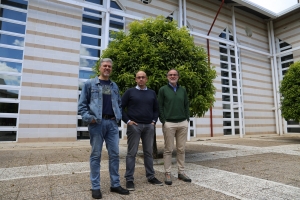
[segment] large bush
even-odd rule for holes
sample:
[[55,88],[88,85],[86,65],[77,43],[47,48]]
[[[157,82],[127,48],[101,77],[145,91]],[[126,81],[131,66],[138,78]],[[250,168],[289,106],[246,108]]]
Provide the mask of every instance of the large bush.
[[296,62],[290,66],[281,83],[280,89],[281,97],[281,104],[282,116],[287,120],[294,120],[299,122],[300,120],[300,62]]
[[[111,77],[120,87],[121,93],[125,92],[127,88],[136,86],[135,75],[137,71],[142,70],[146,72],[148,77],[148,81],[147,86],[157,92],[161,86],[167,84],[166,74],[168,70],[174,68],[178,70],[180,74],[179,84],[183,85],[186,89],[189,97],[191,116],[203,116],[213,104],[215,100],[214,98],[215,88],[213,85],[213,81],[216,76],[215,70],[209,65],[206,51],[201,47],[194,44],[193,38],[185,27],[179,29],[176,22],[167,20],[162,16],[155,18],[148,18],[141,21],[134,21],[128,25],[129,33],[119,32],[113,33],[114,40],[110,42],[107,49],[102,53],[101,58],[110,58],[114,61],[113,69],[113,73]],[[97,65],[93,69],[99,74]]]

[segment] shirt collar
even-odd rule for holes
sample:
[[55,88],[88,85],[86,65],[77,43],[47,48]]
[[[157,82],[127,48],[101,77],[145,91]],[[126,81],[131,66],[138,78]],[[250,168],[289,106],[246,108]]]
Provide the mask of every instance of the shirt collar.
[[135,88],[139,90],[147,90],[147,87],[146,87],[143,89],[142,89],[137,85]]

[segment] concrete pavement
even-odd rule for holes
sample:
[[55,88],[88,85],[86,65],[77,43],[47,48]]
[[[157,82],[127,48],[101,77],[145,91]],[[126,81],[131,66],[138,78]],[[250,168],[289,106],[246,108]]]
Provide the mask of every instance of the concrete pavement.
[[[108,191],[110,186],[108,168],[108,156],[104,148],[101,165],[101,188],[103,195],[103,199],[157,199],[161,200],[174,199],[281,199],[300,199],[300,134],[282,136],[272,135],[249,136],[242,138],[227,136],[212,138],[194,138],[186,145],[186,172],[192,179],[192,183],[186,183],[177,179],[177,169],[175,157],[172,170],[173,180],[173,185],[156,186],[150,185],[145,177],[145,172],[142,162],[142,157],[138,155],[135,174],[135,180],[136,190],[131,192],[129,196],[122,196]],[[0,143],[0,199],[65,199],[91,199],[88,162],[90,151],[89,141],[78,141],[74,142],[24,143],[4,142]],[[125,172],[126,140],[120,140],[120,167],[121,185],[125,187],[125,181],[123,177]],[[157,159],[154,166],[157,179],[164,181],[163,159]],[[158,150],[163,152],[163,140],[157,140]]]

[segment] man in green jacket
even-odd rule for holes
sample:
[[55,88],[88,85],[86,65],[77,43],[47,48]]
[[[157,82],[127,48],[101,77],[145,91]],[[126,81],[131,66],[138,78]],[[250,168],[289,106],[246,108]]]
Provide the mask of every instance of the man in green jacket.
[[186,182],[191,182],[191,179],[186,175],[184,171],[185,155],[185,145],[187,140],[187,136],[189,120],[189,103],[187,94],[186,90],[177,83],[179,78],[179,74],[177,70],[171,69],[167,74],[168,84],[160,88],[158,93],[159,113],[159,119],[163,125],[164,145],[164,157],[165,179],[165,184],[170,185],[172,184],[171,172],[172,158],[172,154],[174,146],[174,136],[176,139],[177,158],[178,172],[178,179],[182,180]]

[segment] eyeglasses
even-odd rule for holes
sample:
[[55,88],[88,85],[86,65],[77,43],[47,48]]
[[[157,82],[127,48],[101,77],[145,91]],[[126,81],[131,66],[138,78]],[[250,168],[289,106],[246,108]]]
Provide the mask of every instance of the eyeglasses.
[[136,79],[145,79],[147,77],[143,76],[140,76],[136,77]]
[[166,76],[175,76],[175,77],[179,75],[177,74],[169,74]]

